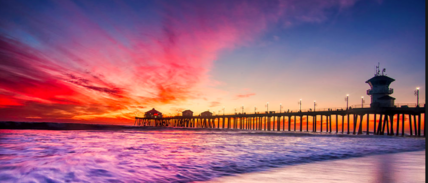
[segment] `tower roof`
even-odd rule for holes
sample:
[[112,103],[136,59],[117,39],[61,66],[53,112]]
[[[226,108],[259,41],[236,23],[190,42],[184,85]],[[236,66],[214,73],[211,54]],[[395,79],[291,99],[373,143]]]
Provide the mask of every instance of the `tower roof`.
[[376,82],[376,84],[380,82],[384,82],[389,84],[390,83],[396,80],[394,79],[384,75],[379,75],[381,76],[375,76],[365,82],[365,83],[369,83],[370,85],[370,83],[375,84]]

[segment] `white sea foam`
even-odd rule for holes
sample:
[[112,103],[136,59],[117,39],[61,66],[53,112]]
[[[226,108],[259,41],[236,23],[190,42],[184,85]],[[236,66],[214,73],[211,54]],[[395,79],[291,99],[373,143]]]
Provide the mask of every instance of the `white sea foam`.
[[330,136],[288,135],[264,133],[231,132],[196,130],[148,130],[144,131],[132,130],[87,131],[83,130],[67,131],[41,130],[0,130],[0,179],[4,182],[138,182],[182,182],[203,181],[227,175],[235,175],[243,173],[262,171],[275,167],[315,162],[319,161],[397,152],[425,150],[425,139],[415,138],[387,137],[377,137],[373,136],[362,138],[353,136],[345,137]]

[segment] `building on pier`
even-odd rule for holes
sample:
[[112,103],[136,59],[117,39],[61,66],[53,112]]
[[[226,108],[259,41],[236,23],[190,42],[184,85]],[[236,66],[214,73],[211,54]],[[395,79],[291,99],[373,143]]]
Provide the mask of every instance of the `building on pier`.
[[204,111],[206,112],[202,112],[201,115],[203,117],[211,117],[212,115],[212,113],[208,111]]
[[396,106],[394,104],[395,98],[388,96],[393,93],[393,89],[388,87],[395,79],[389,77],[384,74],[385,70],[385,68],[383,69],[381,75],[380,72],[379,65],[376,67],[375,76],[365,82],[369,84],[371,88],[367,90],[367,95],[371,95],[371,105],[370,103],[371,108],[384,107],[392,107]]
[[186,110],[182,112],[182,116],[188,117],[192,117],[193,115],[193,111],[189,110]]
[[145,114],[145,118],[162,118],[162,113],[158,111],[153,108],[152,110],[146,112]]

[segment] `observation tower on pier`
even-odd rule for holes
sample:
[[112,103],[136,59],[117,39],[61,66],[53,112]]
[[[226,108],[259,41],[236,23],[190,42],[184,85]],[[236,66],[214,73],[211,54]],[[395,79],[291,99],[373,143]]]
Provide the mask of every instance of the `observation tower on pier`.
[[371,108],[386,107],[392,107],[396,106],[394,104],[395,98],[388,96],[393,93],[393,89],[388,87],[395,79],[388,77],[385,73],[386,69],[384,68],[380,74],[380,72],[379,63],[376,67],[375,76],[370,79],[366,81],[370,86],[372,88],[367,90],[367,95],[371,95],[371,105],[370,103]]

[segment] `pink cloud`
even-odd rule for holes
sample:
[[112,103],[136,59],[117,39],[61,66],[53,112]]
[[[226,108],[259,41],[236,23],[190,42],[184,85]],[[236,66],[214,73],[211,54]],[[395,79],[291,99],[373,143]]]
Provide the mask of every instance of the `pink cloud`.
[[221,103],[217,101],[212,101],[214,102],[211,102],[209,107],[215,107],[220,106]]
[[[40,116],[47,119],[71,118],[90,114],[95,119],[117,118],[121,119],[132,118],[133,106],[148,106],[180,103],[193,98],[204,88],[199,88],[200,83],[213,83],[207,74],[211,69],[213,62],[222,51],[250,44],[274,24],[288,22],[292,25],[299,22],[319,22],[325,20],[327,16],[326,11],[334,7],[350,7],[354,1],[345,1],[316,1],[312,2],[292,1],[165,1],[154,3],[145,14],[131,6],[120,2],[108,5],[98,5],[89,11],[85,8],[95,6],[94,2],[84,1],[78,5],[71,1],[54,1],[51,8],[39,11],[29,6],[8,6],[13,13],[8,17],[2,17],[2,26],[5,30],[0,37],[0,87],[3,91],[0,95],[0,115],[9,119],[28,116]],[[252,97],[254,93],[236,95],[237,98]],[[114,14],[107,13],[112,6],[116,9]],[[12,20],[16,15],[22,20],[18,23]],[[42,111],[52,111],[47,114]],[[214,102],[211,106],[218,104]]]
[[236,99],[244,98],[248,98],[255,95],[255,93],[249,93],[245,94],[240,94],[236,95]]

